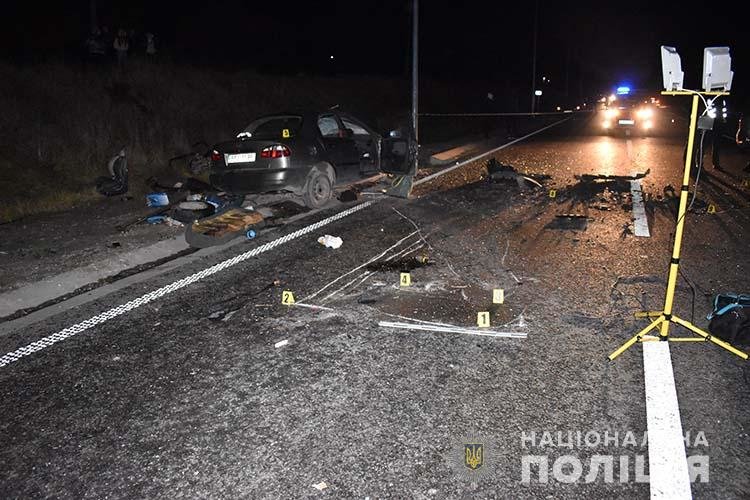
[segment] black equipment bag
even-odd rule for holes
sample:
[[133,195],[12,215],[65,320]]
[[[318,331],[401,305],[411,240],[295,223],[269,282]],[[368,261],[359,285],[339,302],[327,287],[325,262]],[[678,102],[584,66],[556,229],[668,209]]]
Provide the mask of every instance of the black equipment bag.
[[714,307],[712,311],[707,317],[710,322],[708,328],[710,333],[715,336],[730,343],[743,344],[750,344],[750,295],[745,295],[730,293],[717,294],[714,300]]

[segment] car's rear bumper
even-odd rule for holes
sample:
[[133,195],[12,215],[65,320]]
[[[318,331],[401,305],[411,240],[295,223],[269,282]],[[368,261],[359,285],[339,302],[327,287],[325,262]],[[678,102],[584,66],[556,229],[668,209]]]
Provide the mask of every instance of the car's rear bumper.
[[212,185],[227,192],[239,194],[261,193],[275,191],[296,191],[302,189],[309,169],[295,169],[288,168],[284,169],[231,169],[211,172],[208,179]]

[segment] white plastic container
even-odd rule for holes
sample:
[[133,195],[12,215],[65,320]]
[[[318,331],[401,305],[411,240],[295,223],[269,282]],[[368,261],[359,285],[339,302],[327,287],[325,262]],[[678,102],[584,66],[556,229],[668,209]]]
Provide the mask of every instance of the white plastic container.
[[337,249],[342,245],[343,241],[340,237],[336,237],[327,234],[317,239],[321,245],[327,246],[325,247]]

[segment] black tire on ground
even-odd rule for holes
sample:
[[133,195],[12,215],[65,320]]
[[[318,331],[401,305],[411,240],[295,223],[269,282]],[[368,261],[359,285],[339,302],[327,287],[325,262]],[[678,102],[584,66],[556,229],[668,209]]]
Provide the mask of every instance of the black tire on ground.
[[333,194],[333,182],[330,176],[327,172],[322,172],[316,168],[311,171],[304,186],[302,196],[304,203],[308,208],[313,209],[320,208],[330,201]]
[[178,221],[186,224],[190,224],[195,221],[209,216],[213,214],[213,207],[209,207],[211,208],[200,210],[193,210],[178,208],[174,208],[171,215],[172,218]]

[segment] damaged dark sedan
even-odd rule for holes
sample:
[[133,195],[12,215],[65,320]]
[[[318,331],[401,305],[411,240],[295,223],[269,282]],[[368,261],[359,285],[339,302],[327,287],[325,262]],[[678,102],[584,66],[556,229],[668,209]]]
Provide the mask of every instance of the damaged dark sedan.
[[337,110],[327,110],[320,112],[292,112],[263,116],[253,121],[233,140],[216,144],[210,152],[209,178],[212,185],[234,194],[253,194],[277,192],[292,192],[302,197],[304,204],[310,208],[319,208],[330,200],[336,187],[383,172],[398,175],[410,174],[414,169],[413,148],[407,138],[396,132],[382,136],[356,118]]

